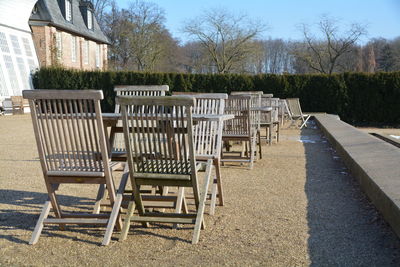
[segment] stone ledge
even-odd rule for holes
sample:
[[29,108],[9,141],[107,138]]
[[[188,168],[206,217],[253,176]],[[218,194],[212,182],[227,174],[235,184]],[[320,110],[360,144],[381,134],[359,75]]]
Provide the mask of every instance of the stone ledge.
[[340,120],[337,116],[331,115],[316,114],[314,117],[318,125],[330,142],[342,158],[344,162],[354,176],[359,182],[362,189],[366,194],[375,206],[382,214],[385,219],[391,226],[395,232],[400,238],[400,149],[379,139],[361,131],[350,125]]

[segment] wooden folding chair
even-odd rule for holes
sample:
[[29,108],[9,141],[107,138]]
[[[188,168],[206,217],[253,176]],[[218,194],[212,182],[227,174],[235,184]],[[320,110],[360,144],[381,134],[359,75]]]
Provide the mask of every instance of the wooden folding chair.
[[[293,125],[301,129],[308,126],[306,124],[309,119],[310,119],[311,115],[305,114],[303,114],[301,108],[299,98],[287,98],[286,101],[291,114],[291,123],[289,127],[291,127]],[[299,127],[297,122],[298,121],[300,120],[302,124]]]
[[24,114],[24,108],[30,106],[25,98],[24,100],[22,96],[11,96],[12,108],[12,113],[13,115],[20,114]]
[[249,150],[244,154],[242,150],[238,156],[228,154],[232,154],[228,144],[226,148],[226,152],[222,152],[221,162],[245,162],[249,163],[249,168],[252,169],[254,163],[256,150],[258,122],[252,114],[252,95],[230,95],[225,102],[225,114],[231,114],[235,116],[234,119],[226,121],[224,124],[222,140],[227,143],[230,141],[240,141],[247,145],[248,143]]
[[[114,213],[111,218],[109,213],[70,213],[62,211],[56,194],[60,184],[95,184],[106,185],[109,198],[110,205],[114,204],[116,194],[112,174],[113,169],[120,168],[121,164],[111,164],[107,151],[100,106],[100,100],[104,98],[102,91],[88,90],[81,91],[75,90],[25,90],[22,95],[29,100],[32,120],[39,155],[44,178],[49,198],[45,203],[29,243],[34,244],[38,241],[44,225],[51,224],[58,224],[63,229],[65,224],[109,225],[112,220],[120,227],[119,213]],[[54,212],[56,218],[48,218],[51,207]],[[106,234],[104,239],[110,238]],[[125,174],[123,180],[128,178]]]
[[290,120],[291,122],[292,118],[291,113],[288,107],[287,103],[285,99],[279,99],[279,112],[278,114],[281,126],[283,127],[285,122],[285,120]]
[[[169,85],[115,85],[114,90],[117,96],[164,96],[169,90]],[[110,135],[111,151],[111,158],[115,161],[126,161],[126,151],[124,139],[122,132],[122,122],[118,122],[116,127],[112,127]],[[115,105],[115,113],[121,113],[120,105],[117,102]]]
[[[211,121],[199,121],[194,127],[194,142],[196,158],[199,161],[206,161],[212,158],[216,174],[212,187],[211,192],[210,215],[214,215],[217,197],[218,197],[220,207],[224,205],[222,180],[220,171],[221,159],[222,140],[223,122],[220,120],[213,120]],[[195,97],[196,103],[192,114],[207,114],[222,115],[224,114],[225,100],[228,99],[228,95],[220,93],[204,93],[182,92],[173,92],[173,95],[183,95]]]
[[274,128],[276,127],[276,139],[278,143],[279,141],[280,127],[280,123],[278,115],[279,113],[279,98],[274,98],[267,96],[262,95],[264,96],[261,97],[261,102],[263,107],[271,107],[273,111],[267,112],[261,112],[260,123],[261,126],[266,126],[266,137],[265,137],[270,145],[272,144]]
[[[257,138],[256,146],[258,146],[258,152],[260,159],[262,158],[262,154],[261,135],[261,123],[260,125],[261,119],[261,98],[263,95],[263,91],[234,91],[230,94],[233,95],[250,95],[252,99],[250,103],[251,107],[251,118],[252,122],[256,124]],[[267,95],[271,97],[272,94]]]
[[[128,154],[128,160],[133,191],[122,230],[120,240],[126,239],[132,221],[140,222],[145,226],[150,222],[157,222],[179,224],[195,224],[192,244],[198,243],[201,228],[204,224],[203,219],[207,194],[213,166],[212,159],[207,160],[204,184],[200,191],[197,171],[199,166],[196,160],[193,137],[192,109],[195,104],[194,98],[181,96],[165,97],[138,97],[120,96],[115,99],[121,107],[125,141]],[[196,209],[195,213],[159,212],[152,212],[144,209],[144,201],[146,197],[141,191],[141,186],[167,186],[188,187],[193,189],[194,200]],[[183,203],[179,199],[183,194],[178,194],[176,203]],[[159,196],[159,199],[170,198],[169,196]],[[119,208],[114,206],[115,211]],[[187,208],[182,209],[188,212]],[[134,215],[136,209],[138,213]]]

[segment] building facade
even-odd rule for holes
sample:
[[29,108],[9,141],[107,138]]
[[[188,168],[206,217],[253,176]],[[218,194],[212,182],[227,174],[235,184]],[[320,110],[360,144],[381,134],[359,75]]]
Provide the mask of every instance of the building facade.
[[40,66],[62,66],[68,68],[72,68],[86,70],[103,70],[107,68],[107,50],[108,40],[101,30],[94,15],[94,9],[91,1],[73,0],[39,0],[34,7],[29,20],[29,24],[32,31],[32,35],[36,50]]

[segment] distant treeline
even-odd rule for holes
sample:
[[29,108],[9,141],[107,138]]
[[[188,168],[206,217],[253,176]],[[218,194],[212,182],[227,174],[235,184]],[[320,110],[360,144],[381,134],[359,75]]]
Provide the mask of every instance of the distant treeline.
[[341,119],[353,124],[375,124],[400,125],[400,72],[384,72],[371,74],[361,73],[346,73],[330,75],[316,74],[285,74],[281,75],[271,74],[246,75],[240,74],[194,74],[172,73],[152,73],[120,71],[116,72],[110,71],[103,72],[97,71],[80,71],[57,68],[41,68],[33,77],[34,87],[42,89],[101,89],[104,93],[105,99],[102,103],[103,112],[113,112],[115,95],[113,90],[115,85],[155,85],[168,84],[171,91],[218,92],[229,93],[233,91],[260,90],[266,93],[272,93],[278,98],[299,97],[304,111],[325,112],[339,115]]

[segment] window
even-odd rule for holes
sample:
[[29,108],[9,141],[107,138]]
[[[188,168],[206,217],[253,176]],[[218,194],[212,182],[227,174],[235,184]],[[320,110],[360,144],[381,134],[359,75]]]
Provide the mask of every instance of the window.
[[26,38],[22,38],[23,44],[25,49],[25,53],[28,57],[32,57],[33,56],[32,54],[32,50],[28,39]]
[[10,35],[11,40],[14,51],[14,53],[18,55],[22,55],[22,52],[19,44],[18,37],[14,35]]
[[0,32],[0,47],[2,51],[2,52],[6,53],[10,53],[9,47],[7,42],[6,35],[2,32]]
[[8,92],[5,81],[1,64],[0,65],[0,96],[8,96]]
[[83,44],[83,52],[84,60],[84,64],[89,64],[89,41],[87,40],[85,40]]
[[3,55],[4,62],[6,67],[11,85],[12,90],[14,95],[20,95],[21,91],[18,80],[15,70],[13,62],[11,56],[5,55]]
[[62,33],[60,32],[56,32],[56,36],[55,34],[56,40],[56,53],[57,59],[61,59],[62,57]]
[[101,45],[97,44],[96,47],[96,67],[99,68],[100,68],[100,59]]
[[34,60],[30,59],[28,59],[28,63],[29,69],[31,72],[36,70],[37,68],[35,64]]
[[71,22],[72,20],[72,0],[65,0],[65,17],[67,21]]
[[72,62],[76,62],[77,46],[77,40],[76,36],[71,35],[71,60]]
[[88,9],[87,12],[87,25],[88,29],[93,29],[93,18],[92,11]]
[[17,64],[20,74],[21,79],[23,83],[24,88],[22,89],[30,89],[29,78],[30,78],[28,73],[26,70],[26,66],[24,61],[23,58],[19,57],[17,57],[16,60],[17,60]]

